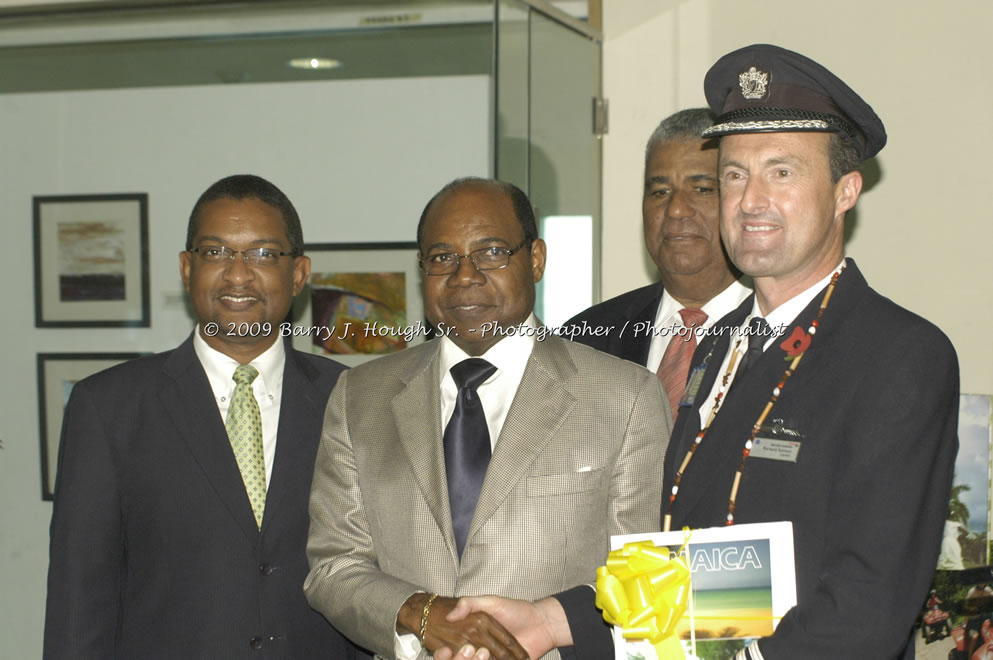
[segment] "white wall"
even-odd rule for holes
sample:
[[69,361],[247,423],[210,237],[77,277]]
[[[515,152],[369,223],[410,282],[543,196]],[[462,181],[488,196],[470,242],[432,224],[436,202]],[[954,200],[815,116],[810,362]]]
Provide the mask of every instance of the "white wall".
[[[184,246],[188,213],[199,194],[215,180],[232,173],[256,173],[273,181],[289,196],[300,213],[306,242],[413,241],[419,212],[431,194],[456,175],[490,175],[489,77],[467,77],[193,87],[8,95],[0,95],[0,216],[5,231],[4,256],[0,261],[0,281],[4,281],[0,400],[3,422],[0,433],[0,573],[0,658],[40,658],[51,504],[41,500],[35,357],[37,352],[158,351],[178,345],[193,328],[182,301],[177,254]],[[35,329],[32,284],[32,195],[147,192],[149,196],[151,329]]]
[[605,92],[611,103],[611,133],[604,138],[604,185],[603,296],[607,298],[655,279],[649,260],[631,261],[630,247],[641,244],[640,205],[644,142],[659,120],[678,109],[705,104],[702,87],[705,72],[721,55],[751,43],[772,43],[807,54],[839,75],[872,105],[886,125],[890,141],[877,159],[883,177],[857,204],[857,227],[847,248],[876,290],[936,323],[950,336],[960,356],[962,392],[993,393],[993,259],[989,258],[993,235],[993,212],[987,200],[991,182],[987,155],[993,151],[993,132],[987,129],[993,100],[993,81],[987,70],[993,54],[989,33],[993,20],[993,4],[985,0],[952,0],[942,3],[911,3],[895,0],[837,0],[827,5],[790,0],[737,3],[726,0],[606,0],[603,7]]

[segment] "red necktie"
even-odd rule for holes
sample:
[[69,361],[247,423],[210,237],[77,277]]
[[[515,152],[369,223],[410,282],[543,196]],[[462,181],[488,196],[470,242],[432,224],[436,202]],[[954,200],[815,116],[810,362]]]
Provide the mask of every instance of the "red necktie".
[[679,311],[684,327],[689,329],[689,333],[671,336],[656,373],[668,395],[672,410],[674,420],[678,411],[678,403],[685,388],[693,354],[697,345],[696,334],[693,330],[704,323],[708,318],[706,313],[701,310],[684,308]]

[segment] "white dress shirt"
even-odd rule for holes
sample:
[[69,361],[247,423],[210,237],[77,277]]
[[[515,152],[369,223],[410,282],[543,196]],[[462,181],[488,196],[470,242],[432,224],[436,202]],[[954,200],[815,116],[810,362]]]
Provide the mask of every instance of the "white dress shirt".
[[[493,374],[477,388],[477,394],[483,406],[490,438],[491,451],[495,447],[512,402],[515,396],[534,346],[535,338],[533,330],[538,326],[533,312],[522,325],[525,331],[504,337],[479,357],[498,368]],[[457,395],[457,388],[450,371],[451,367],[471,357],[446,336],[442,336],[439,357],[439,374],[441,428],[444,429],[454,412]],[[422,648],[416,634],[395,634],[394,649],[398,660],[413,660]],[[443,442],[441,436],[436,441]]]
[[[845,263],[843,259],[836,268],[831,271],[829,275],[769,312],[765,317],[772,334],[764,340],[763,351],[779,339],[789,326],[803,310],[828,284],[836,271]],[[740,363],[740,358],[747,350],[751,337],[746,333],[751,319],[762,315],[756,298],[753,303],[752,311],[739,328],[737,334],[732,335],[729,349],[724,357],[720,369],[707,398],[699,408],[701,428],[705,426],[713,408],[713,402],[721,386],[723,375],[727,369],[736,347],[739,353],[739,357],[729,378],[728,389],[732,384]]]
[[[266,481],[267,489],[270,481],[276,446],[283,376],[286,356],[283,341],[277,338],[273,345],[249,363],[260,373],[253,382],[252,386],[261,414]],[[222,420],[226,420],[231,397],[236,384],[233,379],[234,371],[240,365],[236,360],[210,347],[201,336],[198,325],[194,333],[194,350],[205,371]]]
[[[650,371],[657,372],[666,349],[671,339],[677,336],[681,328],[685,327],[679,312],[684,307],[664,289],[653,328],[659,330],[652,335],[646,366]],[[734,310],[752,293],[751,289],[743,285],[739,280],[735,280],[724,290],[705,304],[701,309],[707,315],[707,319],[700,327],[707,330],[724,316]]]
[[[525,332],[506,336],[495,344],[480,357],[496,367],[497,371],[477,388],[477,393],[483,406],[490,438],[491,451],[495,446],[511,404],[515,396],[535,342],[533,331],[537,324],[532,313],[524,323]],[[445,427],[453,414],[457,396],[457,388],[450,370],[455,365],[471,357],[450,339],[443,336],[440,352],[441,426]]]

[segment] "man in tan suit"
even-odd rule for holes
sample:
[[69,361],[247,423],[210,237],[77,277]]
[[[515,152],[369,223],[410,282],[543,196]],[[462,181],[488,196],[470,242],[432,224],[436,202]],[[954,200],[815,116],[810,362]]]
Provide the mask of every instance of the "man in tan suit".
[[[426,316],[442,336],[417,347],[364,364],[344,374],[329,399],[311,494],[310,572],[304,588],[309,602],[350,639],[384,657],[415,658],[440,649],[488,649],[494,658],[526,658],[513,637],[484,613],[452,623],[445,618],[460,595],[496,594],[532,600],[553,594],[565,601],[586,591],[607,554],[609,534],[658,530],[662,460],[672,421],[658,379],[644,368],[548,334],[533,315],[535,285],[544,272],[545,244],[537,235],[533,211],[524,193],[508,183],[464,178],[447,185],[427,204],[418,228]],[[482,370],[466,377],[464,369]]]

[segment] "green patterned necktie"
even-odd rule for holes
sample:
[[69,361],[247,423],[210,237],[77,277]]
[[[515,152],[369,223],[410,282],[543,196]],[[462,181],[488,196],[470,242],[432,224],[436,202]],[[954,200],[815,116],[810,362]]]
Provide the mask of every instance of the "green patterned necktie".
[[254,514],[258,527],[261,528],[266,495],[266,482],[260,410],[253,391],[252,384],[259,372],[251,365],[239,365],[232,376],[236,386],[232,395],[226,421],[226,427],[229,438]]

